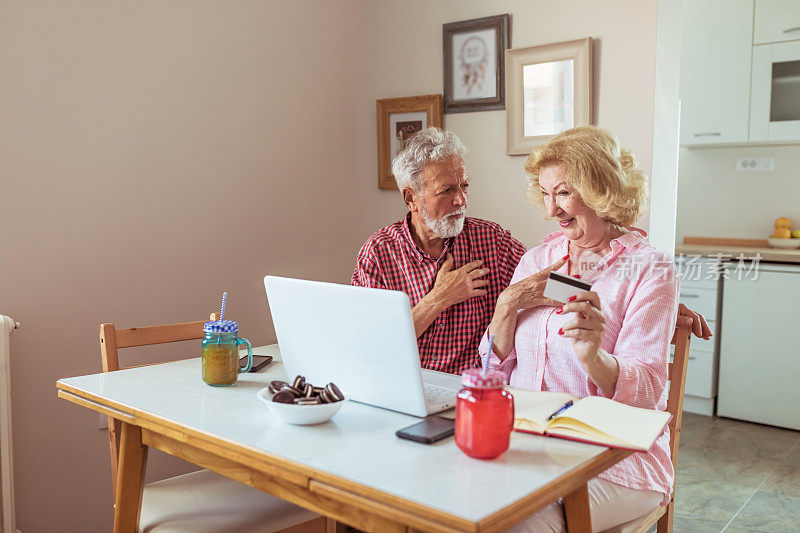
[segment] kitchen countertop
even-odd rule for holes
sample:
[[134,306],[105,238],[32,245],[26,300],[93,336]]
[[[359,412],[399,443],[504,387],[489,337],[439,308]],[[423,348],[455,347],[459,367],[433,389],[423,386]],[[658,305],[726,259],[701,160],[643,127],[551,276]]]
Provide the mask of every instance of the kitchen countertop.
[[737,259],[742,253],[745,258],[751,258],[760,253],[760,261],[770,261],[800,264],[800,249],[783,249],[768,247],[735,246],[703,244],[677,244],[675,250],[676,258],[682,255],[695,255],[715,257],[719,254],[723,254],[723,260],[728,259]]

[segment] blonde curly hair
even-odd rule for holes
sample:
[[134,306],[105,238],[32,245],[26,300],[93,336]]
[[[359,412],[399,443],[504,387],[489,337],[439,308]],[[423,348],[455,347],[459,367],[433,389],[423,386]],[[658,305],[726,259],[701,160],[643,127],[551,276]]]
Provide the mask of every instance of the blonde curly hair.
[[625,227],[630,226],[638,220],[645,210],[648,197],[647,175],[637,167],[634,155],[629,150],[621,149],[615,136],[607,130],[594,126],[585,126],[567,130],[557,136],[547,144],[534,150],[526,160],[525,169],[528,176],[527,196],[532,203],[545,210],[539,183],[539,173],[545,167],[552,165],[562,165],[565,169],[567,186],[579,194],[584,203],[602,217],[617,225]]

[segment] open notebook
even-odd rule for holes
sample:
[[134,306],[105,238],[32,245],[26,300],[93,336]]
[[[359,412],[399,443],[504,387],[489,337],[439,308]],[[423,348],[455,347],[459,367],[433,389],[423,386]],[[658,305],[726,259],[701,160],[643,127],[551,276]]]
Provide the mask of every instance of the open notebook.
[[[515,411],[514,429],[518,431],[563,438],[613,447],[644,451],[650,448],[669,422],[671,415],[667,412],[637,408],[602,397],[593,396],[581,398],[565,393],[528,391],[523,389],[509,388],[514,397]],[[575,403],[548,422],[548,417],[570,400]]]

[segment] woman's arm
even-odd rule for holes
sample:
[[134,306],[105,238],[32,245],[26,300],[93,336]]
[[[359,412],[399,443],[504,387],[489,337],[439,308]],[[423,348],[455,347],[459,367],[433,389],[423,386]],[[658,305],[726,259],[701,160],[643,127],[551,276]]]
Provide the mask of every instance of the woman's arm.
[[636,281],[634,292],[625,312],[612,355],[599,348],[606,326],[597,294],[589,291],[580,294],[565,305],[559,312],[575,313],[559,333],[572,339],[575,352],[588,374],[588,387],[591,393],[605,396],[627,404],[651,409],[655,407],[661,396],[667,381],[667,365],[670,340],[673,334],[677,312],[677,281],[674,267],[670,265],[666,267],[649,269],[640,280]]
[[505,359],[514,347],[514,338],[517,322],[517,310],[515,306],[508,301],[508,296],[505,300],[502,292],[493,316],[488,328],[488,332],[493,336],[493,346],[489,347],[502,362]]
[[571,319],[565,322],[558,334],[572,339],[575,353],[588,375],[589,379],[604,391],[608,391],[612,394],[616,389],[619,373],[619,366],[617,360],[600,347],[605,329],[605,319],[601,310],[601,303],[598,294],[592,291],[586,291],[572,297],[569,302],[559,309],[556,313],[574,313]]
[[674,332],[678,301],[677,281],[673,267],[665,269],[654,269],[635,283],[635,289],[627,305],[620,329],[610,355],[619,367],[616,385],[613,389],[603,384],[603,377],[597,377],[597,381],[590,377],[587,384],[590,394],[604,396],[626,404],[654,410],[661,398],[668,379],[669,344]]
[[542,296],[550,270],[557,270],[563,266],[569,256],[565,256],[549,267],[507,287],[500,295],[491,321],[488,330],[493,336],[493,352],[503,361],[514,347],[514,339],[517,323],[517,315],[519,311],[541,305],[558,306],[560,303]]
[[618,360],[620,375],[612,399],[635,406],[653,409],[661,398],[668,379],[669,345],[675,329],[678,303],[678,289],[674,266],[664,271],[653,273],[637,285],[632,299],[628,305],[613,351],[613,356]]

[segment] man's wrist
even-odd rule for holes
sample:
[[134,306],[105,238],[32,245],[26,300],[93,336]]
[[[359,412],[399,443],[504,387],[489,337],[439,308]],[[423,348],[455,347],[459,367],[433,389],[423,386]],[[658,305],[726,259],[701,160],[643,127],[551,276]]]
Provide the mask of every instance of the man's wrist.
[[441,294],[434,288],[426,295],[423,298],[430,307],[431,309],[435,311],[437,316],[443,312],[449,306]]

